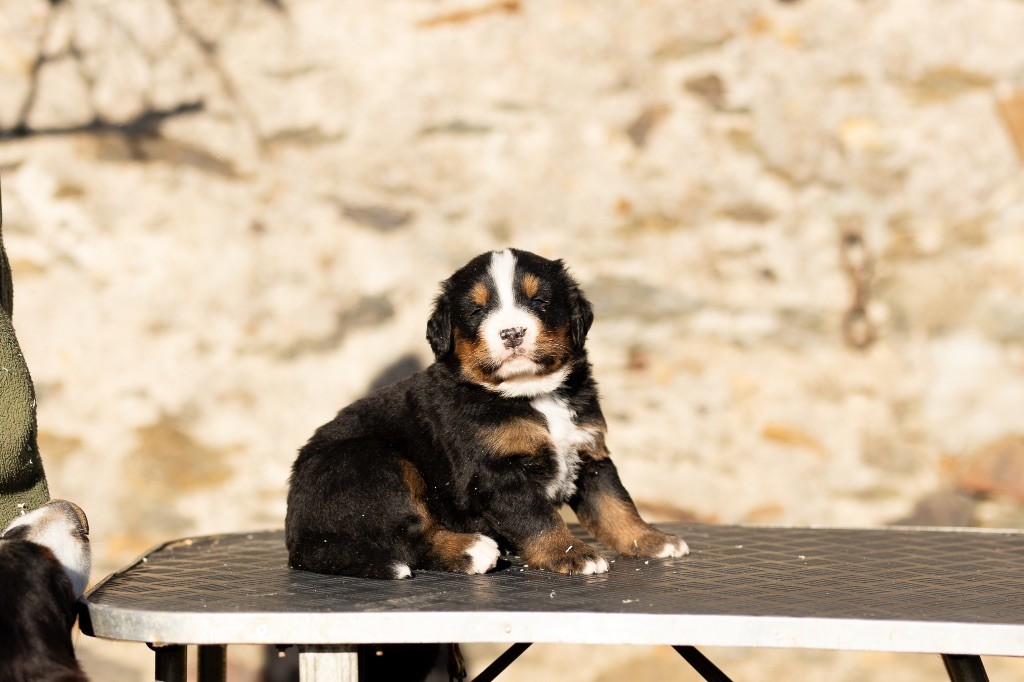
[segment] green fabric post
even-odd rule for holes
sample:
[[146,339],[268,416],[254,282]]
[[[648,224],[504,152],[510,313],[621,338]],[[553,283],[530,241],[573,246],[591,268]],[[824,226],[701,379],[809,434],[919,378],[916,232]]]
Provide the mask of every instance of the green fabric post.
[[0,529],[4,528],[23,509],[27,511],[38,507],[50,498],[41,459],[38,453],[35,394],[30,375],[15,334],[12,322],[13,306],[12,276],[2,237],[2,207],[0,207]]

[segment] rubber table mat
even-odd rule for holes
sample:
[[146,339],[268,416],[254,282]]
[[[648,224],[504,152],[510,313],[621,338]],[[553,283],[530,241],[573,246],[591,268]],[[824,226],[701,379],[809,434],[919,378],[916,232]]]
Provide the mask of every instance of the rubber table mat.
[[184,644],[237,643],[316,644],[461,641],[614,643],[792,647],[973,654],[1024,655],[1024,535],[1014,532],[793,528],[658,524],[688,540],[692,554],[678,559],[628,559],[603,550],[612,563],[610,573],[597,576],[565,576],[526,568],[514,557],[489,574],[472,576],[419,570],[411,580],[382,581],[316,574],[288,569],[282,531],[200,537],[166,543],[99,584],[87,596],[81,627],[86,634],[125,640]]

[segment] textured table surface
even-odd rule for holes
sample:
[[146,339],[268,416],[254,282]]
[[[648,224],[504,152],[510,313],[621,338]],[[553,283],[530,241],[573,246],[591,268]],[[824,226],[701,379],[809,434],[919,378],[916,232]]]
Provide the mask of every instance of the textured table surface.
[[692,553],[680,559],[634,560],[604,552],[614,562],[608,575],[566,576],[525,568],[514,558],[490,574],[474,576],[421,571],[408,581],[377,581],[288,570],[282,531],[193,538],[167,543],[99,584],[87,596],[81,627],[87,634],[124,640],[187,644],[222,643],[320,644],[449,641],[617,643],[792,647],[975,654],[1024,655],[1024,534],[1004,532],[856,529],[828,529],[679,525],[665,526],[687,539]]

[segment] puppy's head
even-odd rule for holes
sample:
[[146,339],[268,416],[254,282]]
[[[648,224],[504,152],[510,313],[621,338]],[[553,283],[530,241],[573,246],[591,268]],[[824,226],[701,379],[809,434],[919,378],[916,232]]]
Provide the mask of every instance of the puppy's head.
[[525,251],[507,249],[478,256],[443,282],[427,327],[427,337],[437,360],[456,365],[464,378],[509,397],[531,397],[550,392],[560,386],[577,360],[583,358],[585,338],[593,320],[592,308],[561,261],[553,261]]
[[88,535],[89,531],[87,518],[81,508],[66,500],[52,500],[38,508],[13,520],[2,534],[3,538],[19,538],[47,548],[59,563],[69,579],[76,599],[82,595],[88,583],[91,566],[91,553]]

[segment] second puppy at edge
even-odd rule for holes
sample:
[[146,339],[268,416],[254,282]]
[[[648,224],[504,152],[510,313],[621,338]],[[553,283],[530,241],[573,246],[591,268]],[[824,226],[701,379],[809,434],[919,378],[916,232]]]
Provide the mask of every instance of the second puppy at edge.
[[618,476],[605,445],[606,427],[584,342],[593,319],[592,307],[562,264],[515,248],[479,255],[443,282],[427,326],[427,337],[437,362],[415,375],[378,390],[342,410],[333,420],[319,428],[299,453],[291,474],[286,523],[286,539],[291,567],[310,571],[389,579],[410,577],[415,569],[483,573],[495,567],[502,549],[519,554],[530,567],[569,574],[606,573],[609,563],[592,548],[571,534],[557,510],[568,502],[585,528],[603,543],[630,557],[677,557],[688,553],[686,542],[644,523]]

